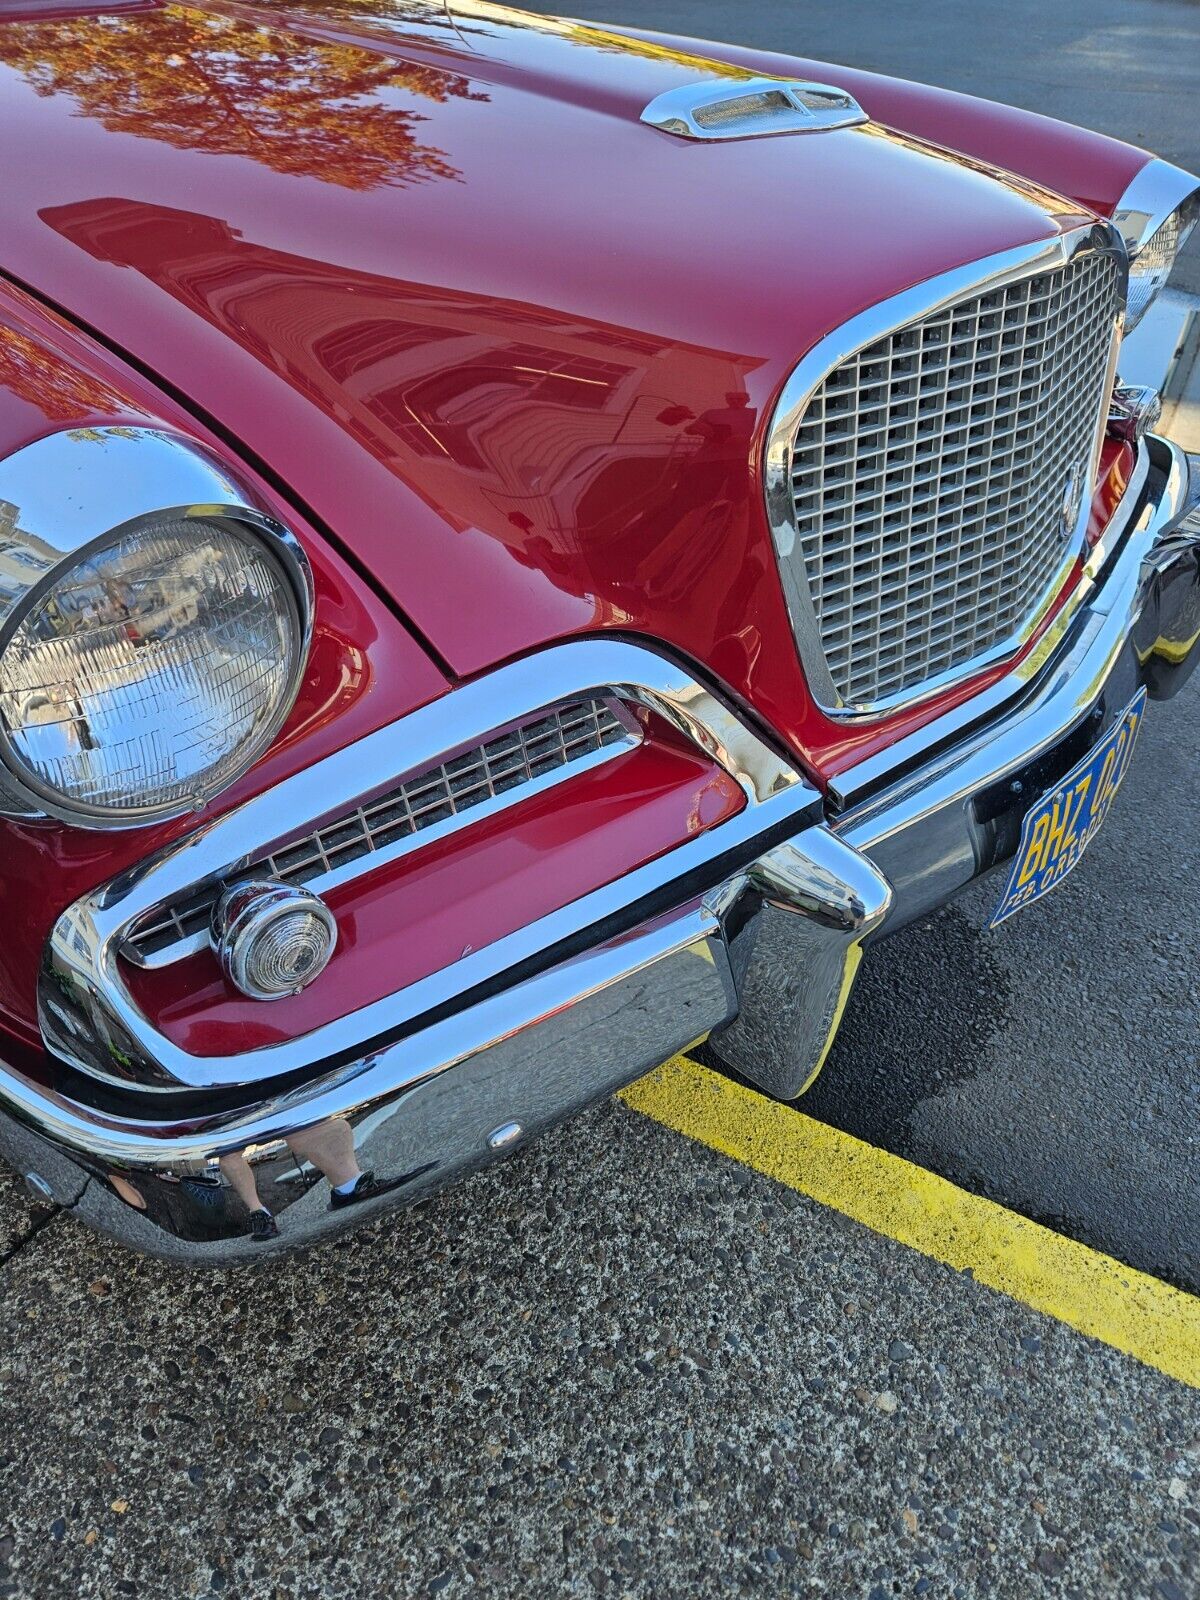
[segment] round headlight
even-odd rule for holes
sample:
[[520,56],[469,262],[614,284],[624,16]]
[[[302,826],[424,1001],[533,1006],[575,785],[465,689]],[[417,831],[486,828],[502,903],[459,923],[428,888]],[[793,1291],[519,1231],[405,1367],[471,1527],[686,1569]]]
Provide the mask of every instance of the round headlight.
[[53,809],[83,821],[144,821],[197,806],[247,768],[275,735],[295,696],[306,642],[296,589],[283,564],[249,528],[231,519],[192,513],[127,529],[92,545],[33,586],[10,619],[0,657],[0,754],[16,778]]

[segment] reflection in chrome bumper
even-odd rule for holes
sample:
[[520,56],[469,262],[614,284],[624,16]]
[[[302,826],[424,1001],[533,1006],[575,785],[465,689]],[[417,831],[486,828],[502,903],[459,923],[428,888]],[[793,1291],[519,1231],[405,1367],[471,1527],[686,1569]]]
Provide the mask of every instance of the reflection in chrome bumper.
[[[0,1153],[101,1230],[141,1250],[195,1263],[252,1260],[319,1241],[397,1204],[411,1204],[607,1094],[706,1035],[727,1063],[780,1096],[799,1094],[824,1059],[850,990],[864,944],[905,925],[1013,855],[1025,813],[1099,740],[1141,684],[1159,699],[1174,694],[1200,659],[1200,507],[1189,512],[1188,461],[1173,447],[1152,440],[1149,478],[1116,549],[1105,548],[1085,578],[1088,591],[1030,666],[1013,673],[1004,694],[975,707],[975,722],[939,723],[835,781],[836,812],[825,823],[799,818],[791,838],[742,836],[743,866],[733,859],[722,882],[615,934],[609,928],[569,957],[308,1082],[274,1081],[255,1103],[165,1123],[151,1096],[82,1100],[53,1092],[12,1070],[0,1074]],[[380,1189],[360,1203],[331,1210],[329,1182],[372,1169]],[[257,1196],[278,1218],[279,1237],[260,1241],[250,1235],[248,1202]]]

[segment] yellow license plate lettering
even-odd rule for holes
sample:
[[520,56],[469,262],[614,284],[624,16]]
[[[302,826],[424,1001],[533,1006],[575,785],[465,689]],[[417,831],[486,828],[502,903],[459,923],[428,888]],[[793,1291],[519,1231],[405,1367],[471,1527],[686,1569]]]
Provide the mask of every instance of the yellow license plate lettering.
[[1050,823],[1049,817],[1044,812],[1037,818],[1018,877],[1018,886],[1022,887],[1032,879],[1041,868],[1042,853]]
[[994,927],[1060,883],[1072,871],[1099,830],[1126,775],[1131,759],[1147,696],[1143,688],[1116,721],[1108,733],[1062,780],[1058,788],[1050,792],[1025,815],[1008,886],[991,920]]

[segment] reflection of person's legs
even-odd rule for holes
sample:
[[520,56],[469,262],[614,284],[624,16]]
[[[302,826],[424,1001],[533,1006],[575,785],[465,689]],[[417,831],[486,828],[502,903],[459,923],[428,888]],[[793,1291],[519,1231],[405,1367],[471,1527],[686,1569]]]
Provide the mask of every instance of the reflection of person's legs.
[[219,1157],[219,1166],[222,1173],[248,1210],[252,1212],[262,1208],[262,1202],[259,1196],[252,1168],[243,1153],[239,1151],[226,1154]]
[[299,1160],[309,1162],[325,1175],[334,1189],[343,1189],[354,1185],[362,1173],[355,1155],[353,1130],[348,1122],[341,1118],[332,1118],[327,1121],[299,1131],[288,1136],[287,1143]]
[[108,1174],[108,1181],[117,1193],[129,1204],[140,1210],[146,1210],[146,1200],[133,1184],[117,1174]]
[[231,1152],[219,1157],[219,1166],[224,1176],[248,1210],[250,1217],[250,1231],[255,1240],[268,1240],[278,1235],[278,1227],[269,1209],[264,1205],[259,1196],[252,1167],[242,1152]]

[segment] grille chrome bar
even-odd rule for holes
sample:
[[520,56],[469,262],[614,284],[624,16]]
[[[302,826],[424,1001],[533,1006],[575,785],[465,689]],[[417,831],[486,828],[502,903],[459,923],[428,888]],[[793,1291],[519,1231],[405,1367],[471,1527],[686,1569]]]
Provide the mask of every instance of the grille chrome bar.
[[[588,698],[553,708],[441,763],[409,777],[385,793],[255,861],[242,876],[268,876],[321,893],[395,859],[414,848],[570,778],[639,744],[642,736],[635,721],[611,699]],[[212,911],[221,889],[207,887],[185,900],[160,907],[125,937],[120,950],[125,958],[144,968],[161,967],[206,948]]]
[[777,410],[767,451],[767,500],[781,573],[803,666],[818,702],[832,714],[877,715],[919,699],[1014,652],[1039,622],[1081,554],[1112,378],[1125,284],[1124,254],[1114,229],[1096,226],[995,257],[917,287],[857,317],[818,344],[795,370]]

